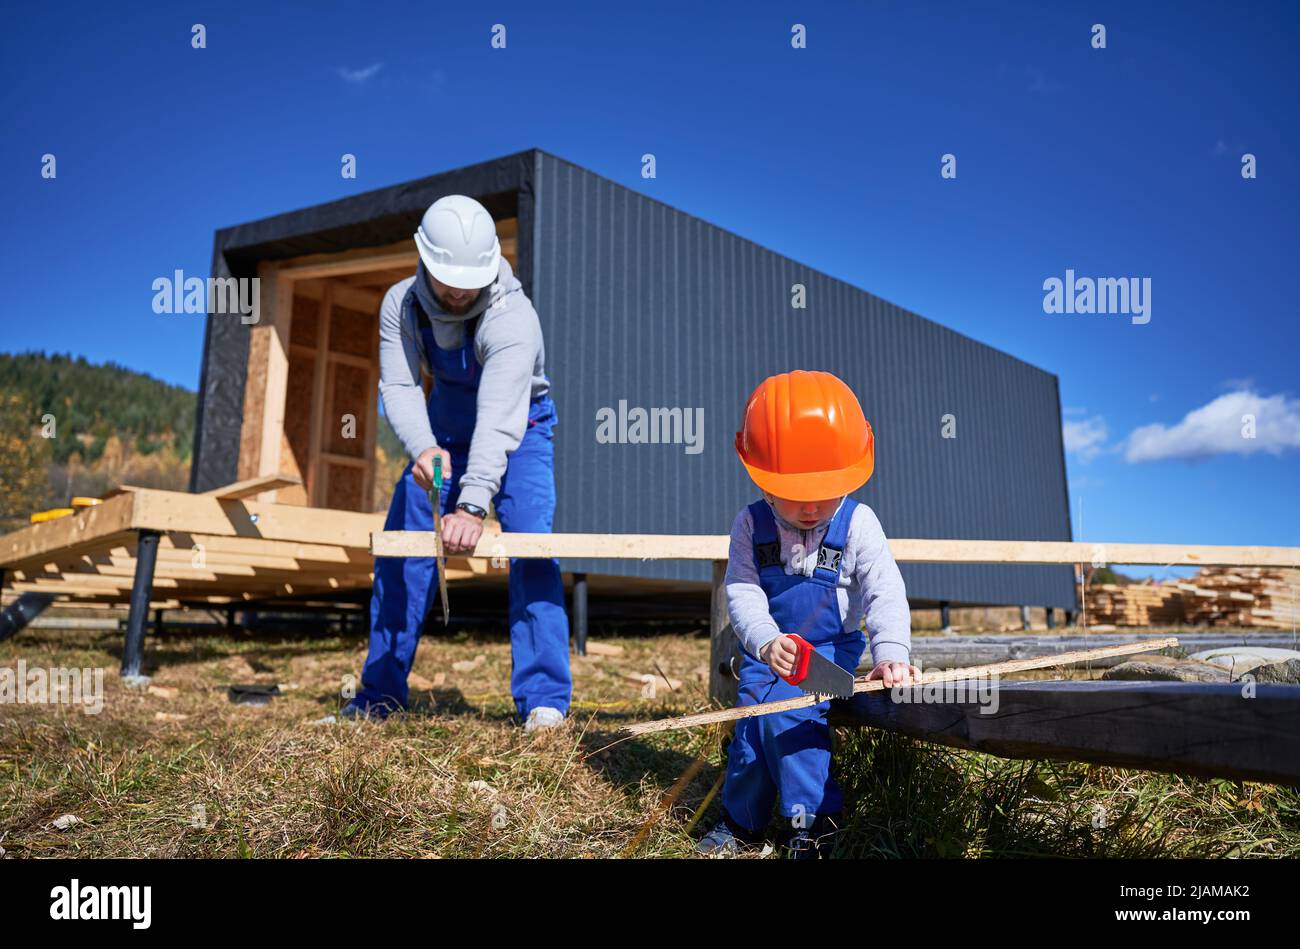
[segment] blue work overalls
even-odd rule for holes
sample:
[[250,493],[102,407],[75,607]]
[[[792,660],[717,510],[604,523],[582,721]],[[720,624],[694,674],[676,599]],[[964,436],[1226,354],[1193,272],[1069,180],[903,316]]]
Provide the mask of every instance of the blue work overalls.
[[[842,807],[842,791],[830,776],[831,735],[826,719],[828,701],[810,707],[738,720],[730,749],[722,802],[732,820],[755,833],[767,826],[779,793],[781,814],[788,818],[803,817],[810,823],[815,815],[837,813]],[[781,561],[779,538],[772,508],[763,499],[751,504],[754,554],[771,615],[782,633],[800,635],[819,652],[843,668],[855,671],[867,641],[860,630],[844,632],[837,592],[841,558],[856,501],[846,498],[831,520],[817,555],[817,565],[811,577],[787,575]],[[801,696],[803,691],[774,674],[766,663],[744,651],[739,671],[739,707]]]
[[[511,559],[509,567],[509,619],[512,649],[511,690],[519,715],[526,718],[531,709],[546,705],[567,714],[571,696],[567,620],[562,577],[557,559]],[[407,681],[429,605],[440,611],[436,562],[433,558],[376,558],[369,651],[355,705],[380,715],[408,703]],[[417,314],[424,349],[435,384],[426,406],[432,431],[439,445],[451,454],[453,477],[443,483],[440,502],[444,516],[455,509],[476,421],[477,394],[482,371],[473,347],[477,318],[467,325],[462,346],[452,350],[440,349],[417,300],[409,300]],[[551,532],[556,499],[553,456],[554,403],[548,394],[532,399],[524,435],[517,449],[510,454],[493,506],[504,532]],[[430,497],[414,480],[409,463],[394,491],[384,530],[433,530]]]

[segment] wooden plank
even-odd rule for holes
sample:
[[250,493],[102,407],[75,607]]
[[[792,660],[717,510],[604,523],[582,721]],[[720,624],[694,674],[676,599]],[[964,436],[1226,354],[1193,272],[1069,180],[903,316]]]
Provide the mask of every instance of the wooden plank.
[[[281,472],[286,397],[288,378],[288,357],[292,315],[292,282],[281,276],[276,265],[264,262],[257,267],[267,292],[265,296],[270,301],[269,314],[264,310],[261,322],[266,324],[263,330],[267,335],[266,352],[265,385],[260,404],[261,411],[260,442],[256,471],[257,475],[274,475]],[[275,500],[273,489],[262,498],[267,501]],[[247,420],[250,411],[246,406],[244,414]]]
[[101,504],[82,509],[73,515],[42,523],[29,525],[0,537],[0,566],[16,565],[59,550],[74,549],[102,542],[131,528],[137,491],[133,491],[112,497]]
[[[249,501],[223,501],[210,497],[174,492],[143,489],[130,494],[135,503],[130,526],[134,528],[229,537],[262,538],[273,540],[333,545],[367,549],[370,534],[382,526],[385,515],[342,511]],[[106,505],[87,510],[100,510]]]
[[365,458],[343,455],[326,451],[322,451],[318,455],[323,462],[357,468],[365,468],[367,464]]
[[[394,279],[388,280],[384,285],[383,290],[359,288],[335,279],[331,281],[335,300],[347,308],[372,314],[375,318],[376,340],[378,333],[378,313],[381,306],[383,297],[388,287],[406,277],[412,275],[409,271]],[[318,279],[294,281],[294,294],[319,302],[323,296],[325,281]],[[287,277],[292,278],[291,273]]]
[[1089,681],[1085,682],[1003,682],[997,687],[997,707],[973,701],[895,702],[885,693],[856,695],[846,703],[832,703],[832,724],[878,726],[920,739],[1008,758],[1043,758],[1069,760],[1163,772],[1300,786],[1300,687],[1258,684],[1253,697],[1243,697],[1241,684]]
[[224,500],[237,500],[276,490],[282,487],[302,485],[301,479],[296,476],[280,474],[263,474],[258,476],[207,491],[201,494]]
[[[1066,564],[1090,563],[1099,552],[1107,563],[1181,565],[1294,565],[1300,562],[1300,548],[1249,546],[1202,546],[1151,544],[1099,544],[1066,542],[896,539],[889,542],[895,559],[901,562]],[[578,534],[484,533],[473,556],[489,556],[497,544],[503,556],[538,558],[578,558],[726,560],[730,539],[725,535]],[[432,556],[433,542],[430,532],[393,531],[375,533],[370,550],[377,556]]]
[[[724,535],[547,534],[489,532],[485,531],[474,551],[474,557],[583,558],[596,557],[645,560],[660,559],[727,560],[730,539]],[[434,541],[432,532],[392,531],[376,531],[369,546],[374,556],[409,557],[433,557]]]
[[[326,581],[331,578],[352,581],[370,576],[372,572],[370,565],[319,564],[304,566],[290,560],[254,563],[206,558],[202,566],[196,566],[187,558],[158,558],[154,575],[190,580],[214,582],[230,578],[241,578],[250,581],[299,577],[311,581]],[[70,577],[93,575],[130,577],[134,575],[135,556],[116,556],[58,564],[42,573],[26,573],[21,576],[26,580],[61,576]]]
[[260,462],[269,348],[269,341],[273,331],[268,312],[275,307],[272,303],[266,307],[258,324],[250,327],[248,332],[246,364],[240,433],[239,453],[235,475],[237,480],[256,476]]
[[281,270],[295,280],[341,276],[369,271],[400,270],[408,274],[414,271],[419,259],[412,240],[404,240],[380,247],[356,249],[336,254],[319,254],[290,259],[282,263]]
[[1170,566],[1234,565],[1289,566],[1300,564],[1300,548],[1288,547],[1066,542],[1049,541],[947,540],[890,540],[890,546],[896,560],[909,562],[1070,564],[1075,563],[1120,564],[1156,564]]
[[174,531],[163,538],[162,545],[190,555],[196,545],[202,545],[206,554],[220,553],[236,557],[265,556],[289,558],[303,562],[371,564],[372,558],[365,547],[350,547],[339,544],[271,540],[257,537],[223,536],[185,531]]
[[[257,274],[263,286],[263,305],[257,325],[253,326],[248,344],[248,371],[244,391],[243,427],[240,437],[239,479],[243,481],[261,475],[281,472],[283,432],[285,428],[285,399],[289,377],[289,336],[292,324],[292,281],[280,277],[276,263],[257,264]],[[263,499],[274,500],[274,494],[270,493]]]
[[738,640],[730,621],[724,581],[727,567],[727,560],[715,560],[712,568],[710,645],[709,697],[723,706],[733,706],[737,700],[738,682],[730,665],[738,650]]
[[[911,661],[923,669],[941,669],[992,663],[1014,659],[1054,655],[1085,648],[1106,646],[1139,640],[1163,638],[1162,634],[1132,631],[1122,634],[1097,633],[1084,636],[1044,635],[932,636],[912,635]],[[1190,633],[1180,630],[1178,637],[1181,648],[1189,654],[1207,649],[1231,646],[1269,646],[1293,648],[1296,642],[1290,634],[1271,634],[1263,632],[1231,633]],[[1102,669],[1127,661],[1125,656],[1090,660],[1090,667]],[[866,653],[867,670],[859,669],[860,675],[869,670],[870,656]]]
[[[1014,660],[983,666],[924,673],[915,681],[918,686],[972,679],[985,679],[1006,674],[1081,663],[1113,656],[1132,655],[1177,646],[1179,641],[1172,636],[1161,639],[1071,652],[1049,657],[1039,657]],[[822,700],[817,695],[805,694],[792,698],[625,726],[621,731],[630,735],[642,735],[755,717],[814,706]],[[854,682],[854,694],[885,691],[883,680],[869,680],[859,677]]]

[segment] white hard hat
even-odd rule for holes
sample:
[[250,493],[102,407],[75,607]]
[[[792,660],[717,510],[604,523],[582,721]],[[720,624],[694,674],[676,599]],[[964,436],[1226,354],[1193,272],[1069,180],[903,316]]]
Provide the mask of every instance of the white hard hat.
[[434,202],[425,213],[414,238],[426,270],[441,283],[459,289],[479,289],[492,283],[499,276],[500,246],[493,219],[489,213],[478,201],[463,195],[448,195]]

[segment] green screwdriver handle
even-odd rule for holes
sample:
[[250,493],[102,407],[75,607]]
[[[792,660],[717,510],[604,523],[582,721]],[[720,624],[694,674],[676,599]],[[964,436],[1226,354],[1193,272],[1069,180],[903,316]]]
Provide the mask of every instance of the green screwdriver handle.
[[430,501],[436,513],[439,510],[441,489],[443,483],[442,464],[442,460],[441,455],[437,455],[433,460],[433,479],[429,494]]

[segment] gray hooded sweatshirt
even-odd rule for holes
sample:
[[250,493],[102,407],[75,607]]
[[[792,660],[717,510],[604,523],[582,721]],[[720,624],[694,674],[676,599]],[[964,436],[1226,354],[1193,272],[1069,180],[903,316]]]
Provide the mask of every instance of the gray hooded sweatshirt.
[[[910,612],[903,581],[878,518],[869,506],[860,503],[853,512],[843,552],[837,595],[844,632],[851,632],[866,626],[873,665],[886,660],[906,663],[911,653]],[[743,647],[755,657],[772,640],[787,630],[780,630],[771,615],[754,557],[752,517],[748,507],[742,509],[733,524],[725,582],[731,624]],[[811,577],[817,558],[806,554],[818,550],[831,520],[809,531],[787,523],[773,508],[784,571],[788,575],[799,573]]]
[[519,446],[527,427],[530,400],[548,393],[549,384],[545,376],[543,340],[538,316],[505,258],[501,258],[498,279],[486,288],[466,314],[451,315],[439,306],[420,263],[417,274],[390,287],[380,310],[380,392],[388,420],[412,459],[437,444],[429,423],[420,369],[428,365],[414,307],[402,305],[412,282],[431,324],[436,345],[447,350],[463,345],[467,321],[482,315],[474,336],[474,351],[482,368],[474,429],[465,470],[461,477],[460,501],[486,509],[499,489],[509,455]]

